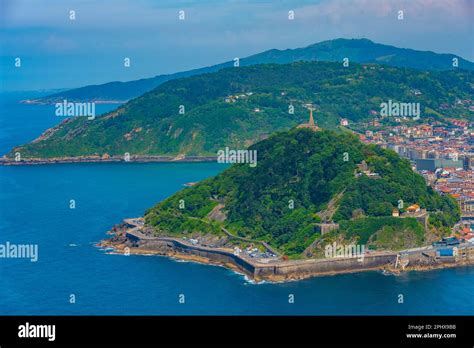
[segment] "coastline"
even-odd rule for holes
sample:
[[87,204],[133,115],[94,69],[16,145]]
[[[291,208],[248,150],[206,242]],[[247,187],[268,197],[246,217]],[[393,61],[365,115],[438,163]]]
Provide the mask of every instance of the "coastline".
[[214,248],[198,245],[194,245],[182,239],[174,237],[155,237],[142,234],[140,226],[129,224],[135,219],[125,219],[124,223],[114,226],[112,230],[107,233],[113,237],[100,241],[97,246],[103,248],[113,249],[115,253],[124,254],[165,256],[178,260],[188,261],[211,265],[223,266],[239,274],[243,274],[253,281],[258,282],[264,281],[274,283],[296,281],[314,277],[371,271],[383,271],[384,273],[396,275],[412,271],[424,271],[465,266],[474,264],[474,246],[467,248],[465,257],[460,259],[450,258],[439,260],[428,258],[423,254],[425,249],[411,250],[403,263],[400,258],[401,252],[380,252],[364,256],[362,260],[355,258],[343,258],[292,260],[259,260],[234,254],[232,250],[227,248]]
[[[18,102],[22,104],[39,105],[53,105],[57,103],[61,103],[68,98],[58,99],[50,99],[44,98],[46,99],[27,99],[21,100]],[[128,100],[101,100],[103,99],[97,100],[92,99],[82,100],[73,100],[75,99],[69,101],[73,102],[84,103],[107,104],[124,104],[128,102]]]
[[[156,250],[152,249],[140,248],[130,248],[130,255],[147,255],[168,257],[175,260],[180,261],[193,262],[206,265],[211,265],[224,267],[233,271],[240,274],[243,274],[251,278],[251,274],[243,270],[232,263],[223,263],[215,261],[210,258],[182,253],[177,252],[179,251],[169,252],[163,252]],[[103,241],[95,245],[103,249],[112,248],[115,254],[125,254],[125,248],[128,246],[125,244],[109,244]]]
[[187,157],[179,156],[130,156],[130,160],[125,160],[123,156],[91,156],[69,157],[45,158],[30,158],[17,161],[12,158],[4,157],[0,157],[0,165],[8,166],[25,165],[39,165],[54,164],[77,163],[130,163],[128,162],[137,163],[158,163],[181,162],[212,162],[217,160],[217,156],[191,156]]

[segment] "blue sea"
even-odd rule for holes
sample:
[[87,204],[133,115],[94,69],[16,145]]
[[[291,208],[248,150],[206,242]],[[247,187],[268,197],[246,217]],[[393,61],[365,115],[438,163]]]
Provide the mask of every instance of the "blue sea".
[[[31,262],[27,259],[0,259],[0,315],[275,315],[411,315],[474,314],[474,266],[425,272],[414,272],[398,276],[387,276],[377,272],[321,277],[295,282],[276,284],[253,284],[243,276],[221,267],[182,262],[155,256],[128,256],[108,254],[94,245],[106,236],[106,231],[124,218],[142,215],[146,209],[182,188],[184,183],[201,180],[225,169],[217,163],[203,163],[143,164],[126,163],[122,164],[70,164],[0,167],[0,243],[38,244],[38,262]],[[54,114],[54,106],[18,104],[18,100],[36,97],[41,93],[1,93],[0,98],[0,151],[2,155],[15,145],[33,140],[44,130],[60,121]],[[99,111],[103,112],[113,109],[117,105],[98,105]],[[69,209],[70,199],[76,200],[76,209]],[[289,294],[294,295],[294,304],[288,303]],[[182,293],[185,297],[184,304],[177,301]],[[403,295],[403,303],[399,303],[399,294]],[[71,303],[72,294],[76,303]]]

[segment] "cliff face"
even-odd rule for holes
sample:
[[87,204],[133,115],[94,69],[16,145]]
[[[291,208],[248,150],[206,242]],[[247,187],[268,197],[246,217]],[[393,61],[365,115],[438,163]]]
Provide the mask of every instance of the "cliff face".
[[[357,243],[381,249],[399,249],[421,245],[424,241],[424,227],[414,218],[391,217],[393,209],[403,200],[402,216],[406,207],[416,203],[438,217],[448,225],[458,221],[459,213],[456,204],[451,198],[440,196],[428,187],[422,177],[412,171],[410,164],[391,151],[362,144],[354,135],[304,129],[294,129],[288,132],[279,133],[250,147],[248,151],[256,151],[258,160],[255,166],[244,163],[234,165],[216,177],[205,180],[194,186],[181,191],[148,210],[145,217],[147,224],[155,229],[158,235],[186,236],[194,233],[219,235],[223,226],[234,235],[267,242],[286,254],[298,257],[312,244],[316,249],[334,241],[342,243]],[[317,224],[322,221],[317,212],[330,212],[324,215],[325,223],[338,222],[338,228],[322,236]],[[214,219],[218,210],[220,218],[225,215],[225,219]]]

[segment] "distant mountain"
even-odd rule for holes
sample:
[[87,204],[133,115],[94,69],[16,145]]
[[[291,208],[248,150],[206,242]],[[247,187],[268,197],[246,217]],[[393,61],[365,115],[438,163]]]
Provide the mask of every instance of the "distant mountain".
[[[104,115],[91,120],[86,117],[69,118],[59,125],[46,131],[42,136],[32,143],[14,149],[7,155],[12,158],[15,152],[20,152],[23,159],[34,158],[74,157],[88,155],[111,156],[135,155],[200,156],[216,155],[216,151],[226,146],[243,149],[275,131],[288,129],[308,119],[308,103],[316,107],[315,118],[319,125],[328,128],[336,128],[341,118],[347,118],[353,123],[366,121],[375,117],[381,109],[380,104],[389,102],[420,103],[421,121],[442,120],[446,117],[473,118],[472,113],[465,105],[455,101],[474,99],[474,72],[462,70],[448,71],[424,71],[371,64],[367,65],[352,63],[348,68],[334,62],[297,62],[289,64],[268,64],[224,69],[217,72],[168,81],[155,89]],[[393,122],[393,117],[386,117],[382,122]]]
[[[290,256],[320,256],[326,245],[335,242],[342,244],[362,244],[375,249],[398,250],[422,245],[425,241],[425,228],[414,218],[391,217],[393,210],[397,208],[399,200],[405,201],[405,209],[412,204],[417,204],[430,213],[429,225],[437,229],[453,225],[459,218],[459,209],[453,198],[440,195],[427,186],[423,177],[412,171],[409,161],[401,158],[394,152],[372,145],[364,145],[352,134],[339,134],[325,130],[316,132],[306,129],[293,129],[287,132],[278,133],[250,147],[249,151],[256,153],[256,165],[244,164],[235,164],[217,176],[203,181],[192,187],[182,190],[148,210],[145,215],[146,224],[151,227],[155,235],[210,239],[226,235],[221,232],[221,226],[241,237],[264,241]],[[323,220],[339,222],[339,229],[323,236],[316,225]]]
[[[459,59],[459,69],[474,70],[474,63],[451,54],[440,54],[428,51],[421,51],[399,48],[392,46],[375,43],[367,39],[335,39],[314,44],[303,48],[280,50],[274,49],[240,59],[240,65],[245,66],[268,63],[284,64],[299,61],[335,61],[342,62],[343,58],[348,58],[349,62],[370,63],[377,63],[391,66],[404,67],[427,70],[452,70],[452,59],[456,57]],[[169,80],[217,71],[224,68],[233,66],[234,62],[230,61],[221,64],[173,74],[161,75],[149,78],[126,82],[114,82],[98,85],[92,85],[57,93],[36,100],[45,103],[59,102],[65,99],[69,101],[89,101],[93,100],[100,101],[108,100],[117,101],[125,101],[139,96],[155,88]]]

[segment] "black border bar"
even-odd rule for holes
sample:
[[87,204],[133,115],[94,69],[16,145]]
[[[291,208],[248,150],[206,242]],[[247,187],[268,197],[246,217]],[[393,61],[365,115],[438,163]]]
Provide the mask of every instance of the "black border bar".
[[[251,344],[265,346],[286,343],[293,347],[299,344],[309,344],[313,346],[316,342],[325,345],[372,345],[435,346],[442,345],[474,347],[474,316],[468,316],[318,316],[181,316],[2,316],[0,320],[0,347],[5,348],[17,346],[44,345],[83,345],[87,344],[114,345],[124,344],[134,346],[147,344],[172,346],[180,344],[193,345],[204,345]],[[52,343],[46,338],[22,338],[18,336],[19,326],[27,324],[34,325],[55,325],[55,339]],[[428,334],[424,337],[407,337],[407,334]],[[436,338],[440,334],[448,337]]]

